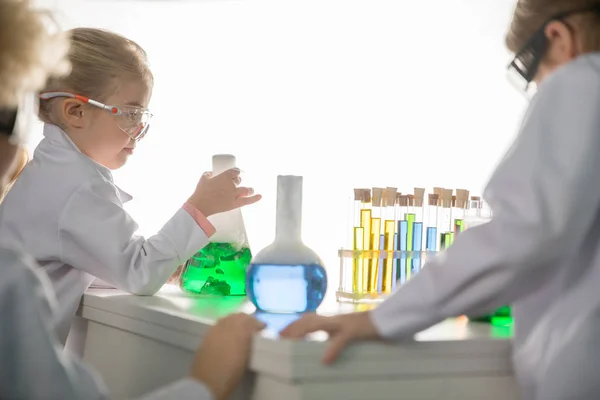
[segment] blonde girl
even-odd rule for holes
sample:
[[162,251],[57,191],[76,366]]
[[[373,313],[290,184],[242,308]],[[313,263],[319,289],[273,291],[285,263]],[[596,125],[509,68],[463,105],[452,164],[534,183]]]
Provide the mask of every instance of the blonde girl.
[[45,122],[43,139],[35,150],[32,161],[27,165],[0,207],[0,242],[19,244],[30,251],[51,280],[58,299],[57,334],[64,345],[81,296],[94,279],[99,278],[127,292],[139,295],[151,295],[158,291],[179,265],[208,243],[208,239],[215,231],[206,217],[253,203],[261,198],[250,188],[240,187],[240,170],[233,169],[214,177],[207,173],[202,176],[194,192],[154,236],[147,238],[136,235],[138,226],[122,207],[132,197],[114,183],[111,171],[124,165],[148,130],[152,114],[148,109],[154,80],[144,50],[136,43],[118,34],[98,29],[80,28],[70,31],[69,60],[73,68],[66,77],[50,79],[40,94],[40,118]]

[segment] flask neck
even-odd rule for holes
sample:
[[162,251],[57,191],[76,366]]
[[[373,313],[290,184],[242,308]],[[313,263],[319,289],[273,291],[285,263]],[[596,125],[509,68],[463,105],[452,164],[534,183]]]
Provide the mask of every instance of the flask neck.
[[302,176],[278,176],[276,216],[276,233],[275,242],[301,242],[302,203]]
[[212,157],[212,171],[215,176],[220,174],[228,170],[236,167],[236,159],[234,155],[224,154],[219,154]]

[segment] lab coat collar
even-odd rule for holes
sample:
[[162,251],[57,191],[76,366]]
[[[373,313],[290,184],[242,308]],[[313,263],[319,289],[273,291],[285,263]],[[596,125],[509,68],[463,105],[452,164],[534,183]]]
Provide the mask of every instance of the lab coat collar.
[[115,184],[113,178],[112,173],[109,169],[93,160],[85,155],[81,151],[63,130],[59,127],[55,125],[45,123],[43,133],[44,137],[52,143],[69,152],[76,152],[85,156],[89,160],[91,161],[98,171],[103,176],[115,186],[118,192],[119,197],[123,203],[131,201],[134,198]]

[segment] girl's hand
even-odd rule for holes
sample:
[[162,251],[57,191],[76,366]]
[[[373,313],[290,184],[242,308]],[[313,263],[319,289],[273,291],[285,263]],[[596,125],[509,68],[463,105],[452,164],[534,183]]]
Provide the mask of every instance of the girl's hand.
[[254,195],[254,189],[246,187],[237,187],[241,182],[240,173],[240,169],[234,168],[213,177],[211,172],[204,173],[198,183],[195,191],[188,201],[201,212],[206,217],[255,203],[261,199],[261,195]]
[[329,345],[322,360],[324,364],[331,364],[336,360],[339,354],[346,346],[352,342],[362,340],[373,340],[381,338],[372,322],[368,312],[355,313],[329,317],[320,316],[315,314],[309,314],[294,322],[280,332],[280,337],[287,338],[299,339],[310,333],[318,331],[326,331],[329,335]]
[[165,283],[179,286],[180,282],[181,275],[183,271],[185,264],[181,264],[177,269],[167,281],[168,282]]

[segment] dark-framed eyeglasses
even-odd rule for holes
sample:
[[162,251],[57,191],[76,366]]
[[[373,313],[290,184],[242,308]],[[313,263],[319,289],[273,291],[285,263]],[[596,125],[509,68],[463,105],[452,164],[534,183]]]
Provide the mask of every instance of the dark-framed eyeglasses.
[[531,95],[536,91],[534,80],[538,72],[540,64],[549,46],[549,41],[545,32],[546,27],[552,22],[556,21],[560,21],[566,24],[565,19],[572,15],[584,13],[595,13],[600,16],[600,3],[581,9],[577,9],[557,14],[547,20],[516,53],[512,62],[508,65],[507,72],[509,79],[519,91]]

